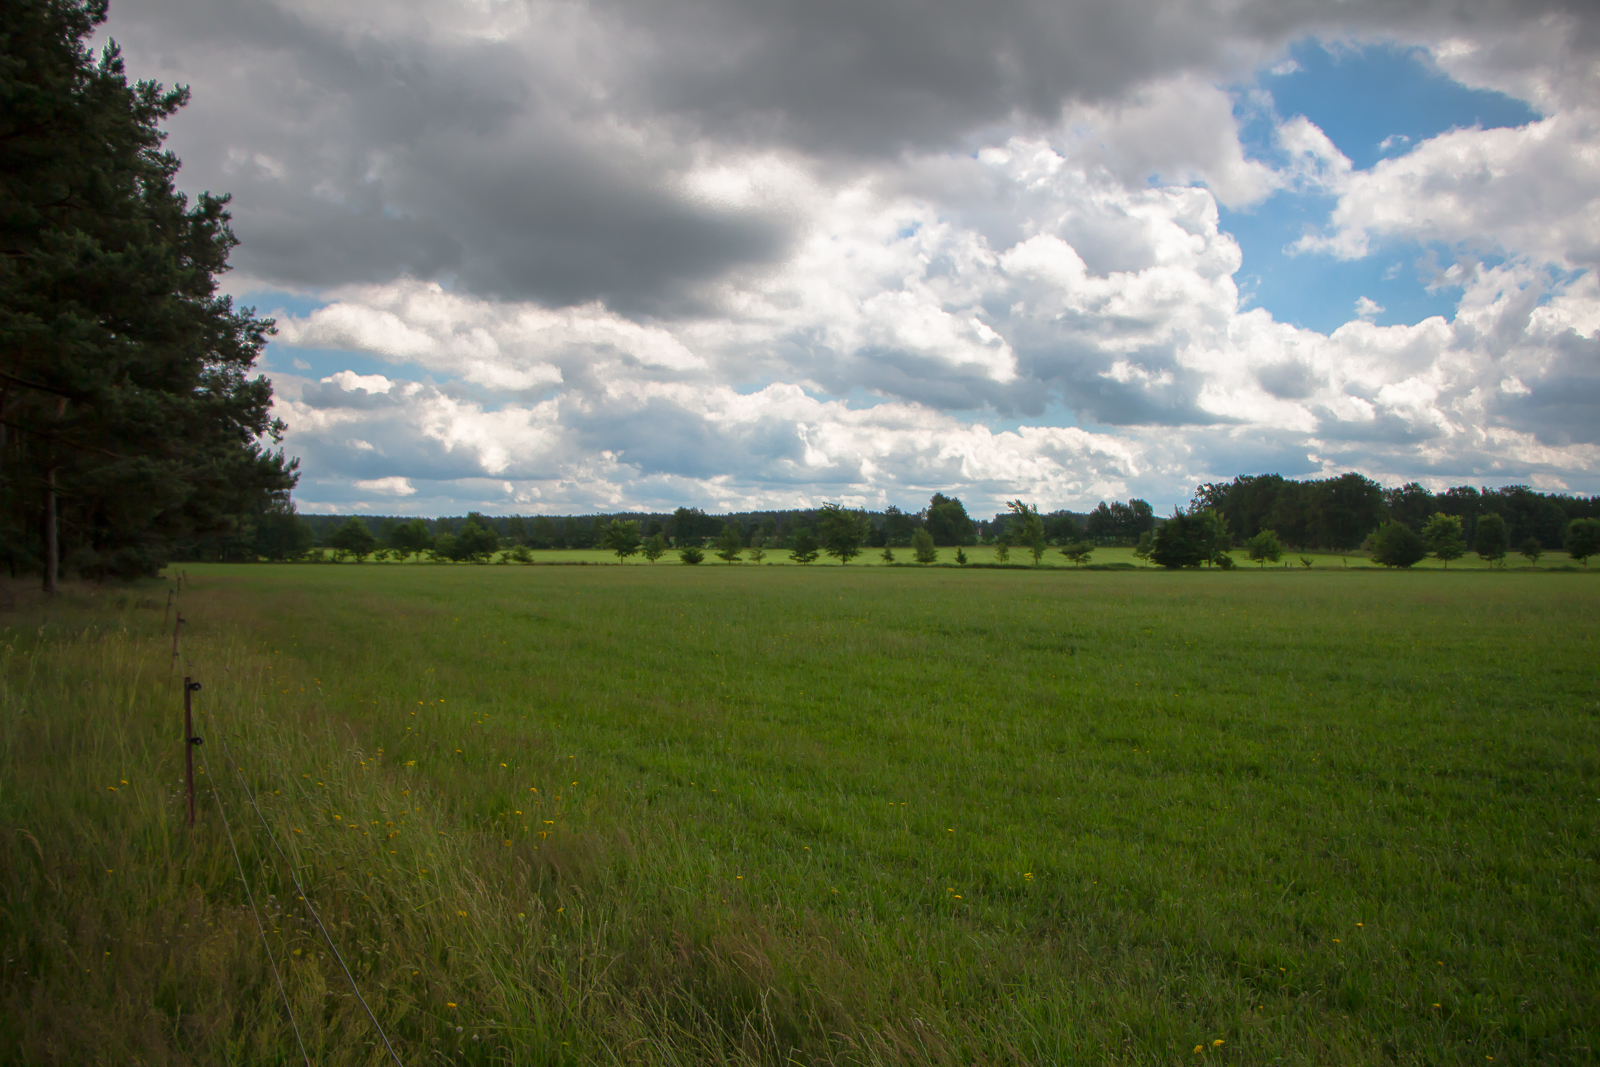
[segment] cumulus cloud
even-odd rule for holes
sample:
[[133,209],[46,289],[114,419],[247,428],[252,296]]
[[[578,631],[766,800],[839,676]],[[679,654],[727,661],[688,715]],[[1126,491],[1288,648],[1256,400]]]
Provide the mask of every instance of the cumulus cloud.
[[[487,405],[431,386],[345,373],[317,382],[286,383],[280,405],[313,469],[369,483],[401,471],[435,481],[489,487],[473,506],[526,511],[672,506],[688,498],[716,507],[791,506],[835,498],[872,506],[915,503],[936,489],[956,489],[981,510],[1021,491],[1055,503],[1080,505],[1136,491],[1178,500],[1220,463],[1271,463],[1290,473],[1328,473],[1354,466],[1376,475],[1449,484],[1506,470],[1560,481],[1600,459],[1591,417],[1597,382],[1596,290],[1591,274],[1561,284],[1525,262],[1476,272],[1455,318],[1384,327],[1358,317],[1329,336],[1279,323],[1261,310],[1239,311],[1225,267],[1206,279],[1206,241],[1195,241],[1176,267],[1157,259],[1145,280],[1092,275],[1060,238],[1037,236],[968,263],[965,287],[1006,305],[994,328],[1027,357],[1025,338],[1057,334],[1076,345],[1074,366],[1020,357],[1014,383],[974,377],[975,391],[1020,389],[1092,412],[1130,415],[1117,425],[992,427],[911,394],[863,406],[818,396],[784,380],[742,391],[723,382],[768,318],[719,324],[726,348],[703,344],[709,363],[689,373],[663,373],[642,362],[586,357],[548,400]],[[826,323],[781,319],[765,346],[791,355],[768,365],[796,376],[814,363],[801,351],[808,335],[826,336]],[[1103,331],[1099,343],[1073,312],[1088,307],[1088,323],[1103,322],[1108,301],[1126,318],[1144,318],[1142,330]]]
[[1327,250],[1344,259],[1366,256],[1373,238],[1396,236],[1468,247],[1482,253],[1509,252],[1572,268],[1600,267],[1600,211],[1596,210],[1596,189],[1600,189],[1600,109],[1582,106],[1518,128],[1454,130],[1429,139],[1405,155],[1381,161],[1369,171],[1344,176],[1332,183],[1340,192],[1331,220],[1333,232],[1328,237],[1307,237],[1302,248]]
[[[279,375],[280,410],[309,472],[303,491],[329,507],[561,510],[702,502],[716,507],[842,499],[881,505],[956,487],[981,508],[1023,491],[1057,505],[1134,492],[1180,502],[1197,479],[1270,465],[1300,474],[1354,467],[1376,475],[1467,480],[1502,472],[1589,484],[1594,461],[1600,113],[1593,107],[1599,20],[1587,6],[1450,0],[1437,4],[1136,1],[1117,5],[1008,0],[979,7],[940,0],[915,13],[885,2],[602,0],[589,4],[118,0],[113,27],[138,73],[192,84],[196,101],[171,125],[186,184],[235,192],[237,290],[293,292],[312,310],[280,313],[277,344],[294,349],[360,352],[388,367],[383,374]],[[1528,98],[1544,117],[1517,130],[1462,129],[1399,146],[1370,170],[1358,170],[1312,121],[1278,122],[1272,163],[1246,153],[1229,84],[1282,57],[1284,43],[1306,33],[1422,44],[1453,77]],[[1298,245],[1299,255],[1360,258],[1388,241],[1433,244],[1454,261],[1436,280],[1463,293],[1456,315],[1385,327],[1367,296],[1331,335],[1295,328],[1239,303],[1240,249],[1218,214],[1301,193],[1332,198],[1332,213]]]

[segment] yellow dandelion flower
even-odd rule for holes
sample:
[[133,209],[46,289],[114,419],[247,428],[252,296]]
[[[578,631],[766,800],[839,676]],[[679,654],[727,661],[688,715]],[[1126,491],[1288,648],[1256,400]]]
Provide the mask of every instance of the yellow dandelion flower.
[[1224,1044],[1224,1040],[1219,1038],[1213,1041],[1213,1047],[1220,1047]]
[[458,1005],[454,1002],[446,1002],[447,1009],[455,1009]]
[[459,909],[457,913],[459,917],[467,917],[467,912]]
[[1195,1054],[1202,1054],[1204,1051],[1204,1047],[1201,1045],[1197,1045],[1193,1050]]

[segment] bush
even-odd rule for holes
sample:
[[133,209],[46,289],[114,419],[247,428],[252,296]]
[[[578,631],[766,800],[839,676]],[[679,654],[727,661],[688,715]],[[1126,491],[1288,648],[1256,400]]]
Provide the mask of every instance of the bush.
[[931,536],[926,529],[918,527],[913,537],[913,548],[916,561],[920,564],[930,564],[937,561],[938,554]]
[[1371,557],[1373,561],[1387,567],[1409,568],[1427,556],[1429,550],[1420,536],[1402,523],[1391,521],[1381,526],[1372,537]]
[[679,550],[679,557],[682,563],[691,565],[701,563],[705,557],[703,551],[697,547],[693,546],[686,546]]
[[1530,536],[1523,541],[1519,547],[1519,552],[1533,565],[1537,565],[1539,559],[1544,552],[1543,545],[1534,537]]

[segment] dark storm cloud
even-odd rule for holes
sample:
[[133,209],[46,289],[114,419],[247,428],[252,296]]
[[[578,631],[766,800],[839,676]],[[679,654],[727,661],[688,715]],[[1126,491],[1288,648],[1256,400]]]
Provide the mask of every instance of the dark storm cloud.
[[620,312],[655,311],[667,305],[693,304],[694,287],[736,265],[775,261],[787,247],[783,222],[750,212],[714,209],[662,190],[647,166],[620,167],[582,139],[543,131],[529,136],[547,149],[530,158],[515,140],[486,146],[452,133],[427,146],[433,162],[409,170],[402,188],[405,202],[425,202],[473,254],[462,262],[458,282],[470,292],[505,299],[534,299],[559,306],[600,299]]
[[557,97],[572,74],[515,42],[436,40],[428,25],[398,17],[380,33],[347,34],[270,5],[129,0],[117,6],[113,27],[136,73],[149,74],[153,58],[167,80],[194,83],[195,101],[171,123],[185,186],[233,190],[235,227],[244,242],[233,258],[235,267],[279,285],[323,287],[409,276],[446,279],[482,295],[563,305],[601,299],[620,309],[648,309],[664,300],[692,307],[694,286],[735,266],[771,261],[785,250],[785,220],[696,202],[672,184],[687,161],[687,147],[668,136],[614,129],[616,114]]
[[[441,279],[483,295],[569,305],[599,298],[614,306],[671,314],[703,309],[703,285],[736,268],[774,262],[786,252],[794,223],[780,211],[704,203],[684,193],[677,181],[700,143],[801,149],[820,167],[869,168],[908,149],[958,146],[978,130],[1055,118],[1065,100],[1108,98],[1152,76],[1192,69],[1240,69],[1291,36],[1308,31],[1455,27],[1474,32],[1561,7],[1483,0],[1219,5],[1161,0],[1124,2],[831,0],[663,0],[475,8],[354,2],[297,8],[285,0],[116,0],[111,30],[126,46],[132,71],[192,83],[196,101],[172,123],[186,188],[233,189],[240,268],[278,285],[318,287],[412,276]],[[1113,263],[1117,249],[1085,247],[1085,258]]]
[[1589,4],[1574,2],[1510,5],[1502,0],[1319,2],[1194,3],[1187,0],[1077,0],[994,0],[980,5],[963,0],[786,0],[757,4],[736,0],[601,0],[618,24],[643,29],[654,45],[644,62],[645,75],[633,88],[669,111],[692,114],[723,135],[780,140],[826,154],[841,152],[872,156],[950,145],[974,130],[1022,115],[1049,123],[1067,100],[1109,98],[1153,76],[1188,70],[1236,69],[1291,36],[1314,31],[1481,30],[1552,12],[1571,13],[1591,26],[1585,41],[1600,41],[1591,28],[1600,21]]

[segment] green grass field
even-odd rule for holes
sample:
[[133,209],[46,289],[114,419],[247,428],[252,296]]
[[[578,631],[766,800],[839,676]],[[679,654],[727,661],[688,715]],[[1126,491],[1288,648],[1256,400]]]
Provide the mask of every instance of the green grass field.
[[[1600,582],[1583,573],[1294,570],[1185,572],[725,566],[188,566],[180,665],[161,626],[168,585],[71,590],[47,606],[14,590],[1,637],[0,1063],[303,1063],[245,888],[252,893],[311,1063],[391,1063],[232,773],[229,752],[404,1063],[559,1064],[1590,1064],[1600,1032]],[[181,674],[200,679],[200,817],[192,833],[182,819]]]

